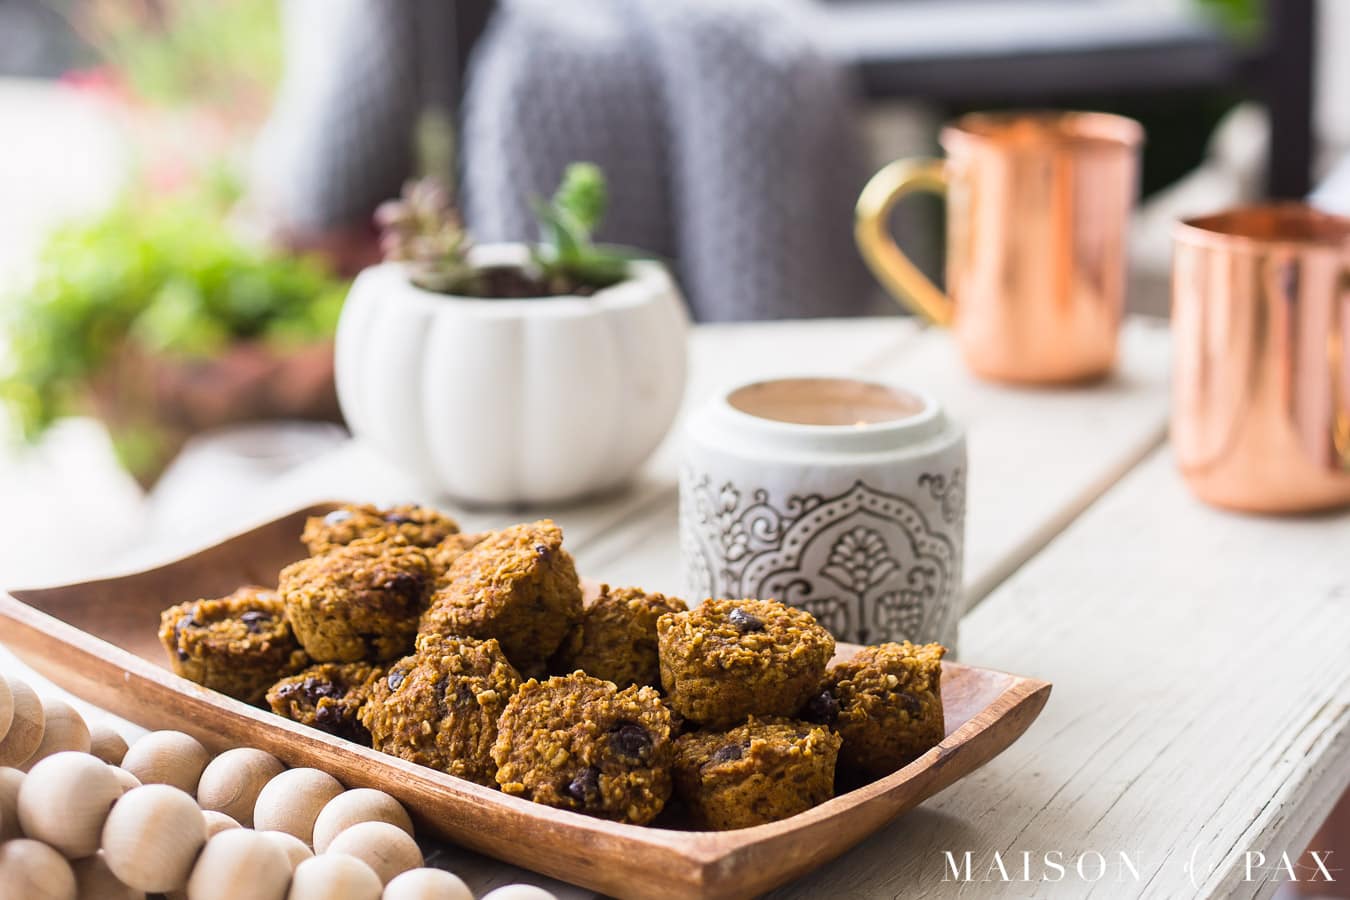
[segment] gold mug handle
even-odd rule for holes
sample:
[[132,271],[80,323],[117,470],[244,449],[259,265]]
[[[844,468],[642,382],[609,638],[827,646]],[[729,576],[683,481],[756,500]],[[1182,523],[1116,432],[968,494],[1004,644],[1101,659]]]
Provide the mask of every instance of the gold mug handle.
[[874,175],[861,192],[855,208],[855,240],[864,260],[877,278],[896,300],[937,325],[950,326],[955,312],[952,300],[927,278],[900,249],[889,232],[889,219],[894,206],[903,196],[919,189],[944,194],[949,184],[943,160],[917,158],[898,160],[887,165]]

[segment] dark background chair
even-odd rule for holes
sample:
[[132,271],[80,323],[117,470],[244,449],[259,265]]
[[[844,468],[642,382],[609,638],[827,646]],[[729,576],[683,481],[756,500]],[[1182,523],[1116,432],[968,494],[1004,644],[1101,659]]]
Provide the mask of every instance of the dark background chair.
[[[1315,0],[1265,0],[1265,26],[1258,40],[1249,44],[1226,34],[1220,26],[1196,16],[1168,12],[1114,0],[824,0],[829,50],[853,70],[867,99],[920,99],[945,110],[998,105],[1061,106],[1105,98],[1142,101],[1189,92],[1231,93],[1265,102],[1270,114],[1272,134],[1266,185],[1272,197],[1302,197],[1310,188],[1312,150],[1312,106]],[[459,85],[442,98],[452,105],[474,44],[490,17],[493,0],[459,0],[451,8],[434,0],[422,1],[445,17],[455,36],[457,80],[435,72],[436,83]]]

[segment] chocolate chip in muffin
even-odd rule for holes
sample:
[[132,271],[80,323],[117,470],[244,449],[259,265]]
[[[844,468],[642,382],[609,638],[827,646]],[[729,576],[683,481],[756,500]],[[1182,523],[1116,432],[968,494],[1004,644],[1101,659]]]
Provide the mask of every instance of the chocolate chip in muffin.
[[744,751],[742,743],[732,743],[723,746],[713,753],[711,760],[716,763],[738,760],[742,758]]
[[807,703],[802,713],[802,718],[810,722],[818,724],[832,724],[837,720],[839,713],[839,703],[830,691],[826,690],[812,697]]
[[594,805],[598,800],[600,796],[599,778],[600,772],[596,767],[590,766],[580,771],[567,786],[566,794],[586,806]]
[[611,741],[612,746],[618,755],[625,760],[637,763],[643,763],[650,757],[652,746],[652,738],[649,732],[640,725],[632,722],[619,722],[613,730]]
[[765,627],[763,621],[758,617],[740,608],[734,608],[728,615],[728,621],[742,634],[763,631]]

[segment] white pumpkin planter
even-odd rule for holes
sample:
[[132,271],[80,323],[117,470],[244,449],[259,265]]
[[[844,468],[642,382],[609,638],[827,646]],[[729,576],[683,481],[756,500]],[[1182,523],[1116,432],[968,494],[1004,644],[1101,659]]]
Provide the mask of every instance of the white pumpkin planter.
[[[660,443],[675,417],[684,388],[687,316],[683,298],[666,269],[657,262],[632,262],[630,279],[590,296],[500,300],[449,296],[414,287],[401,264],[387,263],[364,270],[354,282],[341,315],[336,338],[336,382],[343,413],[352,431],[427,487],[466,502],[483,505],[533,505],[565,502],[609,489],[625,482]],[[520,264],[529,258],[523,245],[487,245],[475,248],[473,262],[481,266]]]

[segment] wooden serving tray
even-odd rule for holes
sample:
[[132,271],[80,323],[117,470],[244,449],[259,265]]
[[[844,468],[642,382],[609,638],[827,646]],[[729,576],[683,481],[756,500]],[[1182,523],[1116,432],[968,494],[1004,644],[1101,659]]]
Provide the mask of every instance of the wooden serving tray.
[[[409,808],[420,830],[517,865],[621,898],[740,898],[770,890],[838,856],[895,817],[983,765],[1019,738],[1043,708],[1052,687],[1046,682],[955,663],[944,663],[943,690],[947,735],[937,747],[903,769],[781,822],[717,834],[613,823],[523,800],[347,742],[205,689],[170,673],[157,633],[160,610],[185,599],[224,595],[243,583],[274,584],[279,569],[305,554],[298,538],[306,517],[333,509],[331,504],[300,510],[180,560],[144,572],[67,586],[0,592],[0,639],[34,668],[73,693],[145,727],[188,731],[215,752],[242,745],[264,748],[292,766],[312,766],[334,774],[347,786],[387,790]],[[841,644],[838,656],[848,657],[859,648]]]

